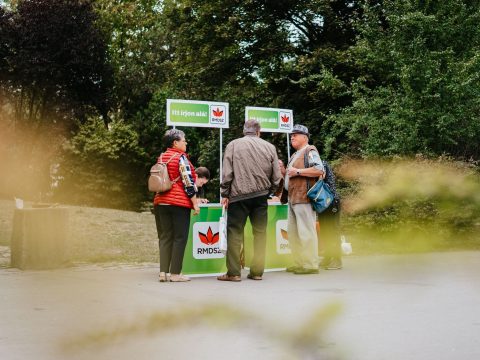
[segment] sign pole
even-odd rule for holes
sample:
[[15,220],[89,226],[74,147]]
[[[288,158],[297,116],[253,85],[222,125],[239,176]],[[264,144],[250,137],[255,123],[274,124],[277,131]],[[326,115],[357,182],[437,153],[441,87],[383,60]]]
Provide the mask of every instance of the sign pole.
[[289,162],[290,158],[290,150],[289,135],[290,134],[286,133],[287,141],[287,151],[288,161],[286,162]]
[[[222,181],[223,171],[222,165],[223,163],[223,128],[220,128],[220,159],[219,170],[220,168],[219,175],[219,183],[220,185]],[[220,190],[220,200],[221,198],[221,188]]]

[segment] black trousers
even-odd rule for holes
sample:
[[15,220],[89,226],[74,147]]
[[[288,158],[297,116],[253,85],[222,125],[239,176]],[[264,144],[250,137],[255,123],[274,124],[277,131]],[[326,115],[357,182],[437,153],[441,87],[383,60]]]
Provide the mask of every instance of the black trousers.
[[342,254],[341,250],[340,227],[340,206],[334,202],[332,205],[323,212],[317,215],[320,227],[319,236],[319,242],[323,243],[324,253],[324,259],[341,259]]
[[154,212],[159,242],[160,260],[160,271],[168,273],[177,274],[181,273],[185,249],[188,239],[190,223],[190,217],[191,209],[183,207],[168,205],[154,205]]
[[245,224],[248,216],[252,225],[254,241],[254,253],[252,262],[250,266],[250,272],[252,275],[259,276],[263,275],[265,264],[266,233],[268,218],[268,210],[267,195],[230,203],[228,208],[227,231],[227,246],[226,263],[229,276],[237,276],[241,275],[240,253],[243,242]]

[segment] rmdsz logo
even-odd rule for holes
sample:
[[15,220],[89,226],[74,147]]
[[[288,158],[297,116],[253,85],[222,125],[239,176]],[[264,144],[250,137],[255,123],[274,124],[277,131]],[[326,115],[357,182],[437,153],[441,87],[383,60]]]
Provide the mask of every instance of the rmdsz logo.
[[193,257],[196,259],[204,259],[223,258],[224,256],[221,252],[219,248],[219,222],[198,222],[193,225]]
[[212,124],[216,124],[225,125],[226,123],[226,107],[223,105],[211,105],[210,108],[210,123]]
[[292,130],[292,123],[293,117],[291,112],[289,112],[279,111],[279,115],[280,119],[279,124],[279,128],[285,130]]
[[286,220],[278,220],[276,223],[276,249],[278,254],[290,254],[291,252],[290,246],[289,245],[287,228],[288,230],[288,221]]

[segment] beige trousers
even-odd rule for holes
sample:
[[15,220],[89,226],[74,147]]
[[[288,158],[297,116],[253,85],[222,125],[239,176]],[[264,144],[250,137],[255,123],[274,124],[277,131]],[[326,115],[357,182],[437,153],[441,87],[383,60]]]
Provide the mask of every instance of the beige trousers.
[[317,269],[319,264],[318,249],[318,244],[316,228],[316,213],[310,204],[297,204],[293,205],[289,203],[288,212],[288,238],[295,266],[299,266],[308,269]]

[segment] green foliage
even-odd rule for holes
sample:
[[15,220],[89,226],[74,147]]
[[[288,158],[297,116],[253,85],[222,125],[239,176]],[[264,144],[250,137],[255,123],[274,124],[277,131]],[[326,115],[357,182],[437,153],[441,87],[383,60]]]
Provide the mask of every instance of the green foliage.
[[[212,2],[203,0],[165,1],[160,6],[154,1],[121,1],[99,0],[96,7],[111,35],[110,51],[115,69],[118,100],[125,120],[136,125],[140,134],[149,133],[142,141],[142,145],[151,148],[157,134],[157,125],[150,120],[164,122],[164,104],[158,103],[158,99],[175,98],[206,100],[221,100],[230,102],[230,122],[233,132],[229,139],[230,130],[225,132],[226,143],[237,135],[244,118],[244,107],[248,105],[293,108],[298,121],[307,123],[314,131],[315,141],[321,145],[322,138],[316,134],[326,114],[350,102],[346,86],[352,77],[353,68],[348,66],[349,56],[344,52],[355,37],[351,24],[358,4],[324,1],[247,1],[241,2],[229,0]],[[212,156],[192,142],[191,153],[202,158]],[[284,157],[286,152],[282,141],[281,147]],[[200,135],[203,130],[195,129]]]
[[[159,141],[165,130],[165,99],[170,98],[228,101],[230,105],[230,129],[224,131],[223,146],[241,134],[245,106],[281,107],[294,109],[296,121],[306,123],[312,130],[314,142],[321,148],[324,135],[320,133],[321,125],[327,114],[349,103],[348,83],[353,76],[353,68],[349,66],[349,56],[346,51],[354,39],[352,20],[359,5],[352,3],[307,0],[303,1],[207,1],[201,0],[163,1],[160,6],[157,1],[99,0],[95,4],[103,27],[111,36],[109,51],[115,71],[115,85],[120,117],[132,124],[140,136],[140,145],[146,150],[148,162],[153,162],[161,150]],[[208,166],[213,177],[207,187],[210,200],[218,200],[219,166],[220,159],[218,130],[196,129],[185,129],[189,143],[188,150],[195,165]],[[278,148],[280,156],[286,160],[287,154],[285,135],[266,135]]]
[[17,120],[28,121],[28,127],[37,122],[56,121],[70,125],[74,123],[75,115],[80,118],[87,112],[89,106],[95,107],[102,115],[106,115],[109,80],[109,70],[106,64],[106,46],[104,36],[95,25],[96,16],[89,1],[44,0],[19,0],[13,11],[7,11],[2,7],[3,18],[8,17],[8,21],[1,20],[0,33],[5,33],[6,37],[2,38],[2,47],[9,49],[2,58],[7,64],[6,73],[0,79],[0,87],[4,88],[9,97],[15,104]]
[[10,40],[9,38],[12,34],[12,27],[10,23],[11,14],[1,7],[0,8],[0,68],[0,81],[2,82],[6,80],[4,78],[7,73],[8,66],[7,57],[10,53],[9,44]]
[[116,111],[120,111],[123,118],[130,121],[137,111],[144,109],[148,104],[157,88],[165,82],[170,70],[169,59],[171,55],[163,24],[159,19],[161,15],[161,8],[158,0],[95,0],[94,6],[99,18],[98,25],[109,37],[108,48],[109,60],[114,72],[114,82],[112,89],[116,102]]
[[382,7],[366,6],[364,15],[357,25],[360,35],[357,43],[352,49],[358,67],[365,76],[360,76],[352,90],[353,104],[340,113],[332,115],[329,120],[334,130],[328,142],[334,143],[336,138],[344,136],[347,140],[342,146],[343,150],[365,156],[424,153],[440,155],[444,153],[459,157],[479,157],[478,139],[480,135],[479,110],[480,32],[477,25],[480,18],[480,8],[471,2],[456,0],[441,2],[421,2],[410,0],[397,1],[385,1]]
[[[254,312],[243,310],[239,307],[218,303],[199,304],[196,306],[180,307],[161,312],[157,311],[137,318],[130,322],[88,331],[63,341],[61,349],[66,357],[79,351],[90,348],[95,349],[102,347],[107,348],[118,342],[122,342],[137,337],[170,331],[173,329],[192,328],[192,326],[206,326],[209,332],[219,331],[219,335],[226,332],[236,330],[244,332],[246,327],[259,339],[273,341],[285,358],[296,359],[340,358],[324,347],[318,345],[325,343],[326,332],[343,312],[343,307],[341,303],[335,301],[314,309],[307,320],[293,326],[291,323],[283,325],[276,320],[272,320]],[[216,353],[212,351],[211,357],[215,357]]]
[[393,251],[398,252],[427,251],[469,246],[479,248],[478,227],[480,223],[480,172],[477,165],[451,161],[443,158],[436,160],[418,159],[414,161],[402,159],[387,161],[347,161],[340,165],[337,170],[341,177],[348,181],[357,183],[356,192],[344,195],[343,208],[345,212],[343,218],[344,230],[363,243],[360,247],[365,251]]
[[144,169],[144,153],[138,143],[138,135],[131,126],[121,121],[114,121],[106,128],[99,118],[92,118],[79,128],[79,132],[67,143],[57,178],[59,183],[56,193],[56,198],[67,203],[78,204],[87,204],[91,206],[116,208],[121,209],[138,209],[145,195],[143,191],[145,187],[137,186],[146,182],[146,173]]
[[[160,141],[165,129],[165,103],[168,98],[227,101],[230,105],[230,129],[223,131],[223,146],[241,134],[245,106],[293,108],[295,122],[307,125],[312,133],[311,142],[319,148],[323,157],[337,158],[339,153],[361,157],[424,154],[478,159],[480,131],[479,97],[480,79],[480,9],[478,1],[442,1],[392,0],[374,1],[284,0],[280,1],[194,0],[96,0],[92,1],[40,0],[18,0],[0,4],[0,129],[7,134],[21,134],[26,147],[17,155],[19,140],[4,141],[2,149],[9,156],[3,164],[26,164],[17,170],[19,174],[35,167],[35,154],[48,154],[34,175],[41,179],[45,193],[53,168],[67,174],[72,169],[72,146],[88,167],[86,172],[93,175],[103,173],[105,163],[95,158],[98,150],[104,160],[120,153],[115,146],[107,152],[108,130],[94,127],[89,134],[97,149],[91,151],[83,131],[92,124],[76,128],[89,118],[101,115],[106,126],[109,121],[129,127],[129,134],[115,134],[121,139],[136,139],[136,145],[124,144],[134,156],[122,165],[131,174],[145,174],[162,149]],[[211,184],[207,185],[211,200],[217,200],[220,158],[218,129],[184,128],[189,143],[188,150],[194,164],[208,167],[212,174]],[[143,180],[127,182],[132,186],[126,193],[134,194],[128,203],[148,198]],[[285,135],[263,134],[265,138],[277,146],[280,158],[287,159]],[[62,151],[60,144],[73,136],[77,139]],[[66,200],[65,188],[54,188]],[[2,172],[14,174],[2,164]],[[84,144],[76,143],[83,137]]]
[[96,24],[97,18],[90,1],[42,0],[18,0],[0,4],[0,141],[2,145],[0,172],[8,175],[2,178],[2,196],[18,196],[45,201],[45,195],[50,192],[52,170],[58,163],[62,143],[89,114],[100,114],[107,123],[110,80],[110,74],[106,51],[106,39]]

